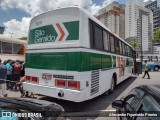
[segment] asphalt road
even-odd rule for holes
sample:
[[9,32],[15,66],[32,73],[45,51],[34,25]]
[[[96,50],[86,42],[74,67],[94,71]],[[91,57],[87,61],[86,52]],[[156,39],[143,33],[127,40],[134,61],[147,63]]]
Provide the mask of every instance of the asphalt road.
[[[142,75],[136,76],[130,77],[132,78],[127,79],[123,82],[117,86],[113,94],[110,95],[104,94],[91,100],[80,103],[76,103],[62,100],[55,99],[50,97],[45,97],[39,96],[38,98],[40,99],[58,103],[59,104],[64,108],[67,113],[73,112],[77,114],[78,113],[87,115],[89,114],[89,116],[85,117],[67,117],[68,120],[94,120],[92,119],[101,120],[116,120],[116,118],[112,117],[106,117],[106,114],[113,112],[115,112],[115,109],[111,107],[111,103],[115,100],[127,95],[133,88],[137,86],[146,84],[148,85],[152,84],[152,85],[156,84],[160,84],[160,72],[150,72],[151,79],[144,79],[143,80]],[[18,97],[21,95],[17,92],[10,92],[9,90],[9,97]]]

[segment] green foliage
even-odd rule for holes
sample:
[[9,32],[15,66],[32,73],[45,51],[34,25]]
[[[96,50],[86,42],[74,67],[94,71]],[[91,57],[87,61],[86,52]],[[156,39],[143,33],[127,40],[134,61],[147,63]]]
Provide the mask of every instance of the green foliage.
[[134,48],[138,47],[137,46],[137,41],[135,37],[133,37],[130,42],[129,44]]
[[27,37],[21,37],[23,38],[19,38],[17,39],[23,40],[27,40]]
[[154,32],[152,37],[153,43],[159,43],[160,41],[160,28],[157,28]]

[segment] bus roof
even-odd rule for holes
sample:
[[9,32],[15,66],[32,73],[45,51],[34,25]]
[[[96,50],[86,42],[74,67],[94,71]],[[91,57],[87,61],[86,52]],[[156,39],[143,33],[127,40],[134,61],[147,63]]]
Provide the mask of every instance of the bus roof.
[[[78,6],[69,6],[71,7],[66,7],[54,9],[55,10],[66,9],[68,9],[73,8],[78,9],[86,15],[89,17],[87,18],[89,18],[100,25],[102,27],[111,33],[122,41],[133,49],[135,49],[133,47],[121,38],[117,35],[112,32],[102,23],[96,18],[84,9]],[[54,10],[50,10],[48,11],[47,11],[36,16],[33,18],[35,19],[41,15],[42,15],[48,12],[52,12]],[[31,22],[33,19],[32,17],[32,19]]]

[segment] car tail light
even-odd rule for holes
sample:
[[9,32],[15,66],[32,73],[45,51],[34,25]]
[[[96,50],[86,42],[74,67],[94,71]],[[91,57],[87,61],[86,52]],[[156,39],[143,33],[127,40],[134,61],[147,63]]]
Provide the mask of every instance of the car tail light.
[[66,80],[55,80],[55,86],[62,87],[66,87]]
[[30,82],[31,78],[30,76],[26,76],[26,81],[29,82]]
[[38,83],[39,81],[40,80],[36,77],[32,77],[32,82],[34,83]]
[[80,90],[80,82],[78,81],[68,81],[68,88]]

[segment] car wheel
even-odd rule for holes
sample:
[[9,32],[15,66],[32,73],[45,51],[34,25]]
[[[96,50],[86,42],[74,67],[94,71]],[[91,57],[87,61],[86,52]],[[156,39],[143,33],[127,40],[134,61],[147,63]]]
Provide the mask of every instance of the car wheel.
[[154,69],[154,71],[158,71],[160,69],[156,66]]

